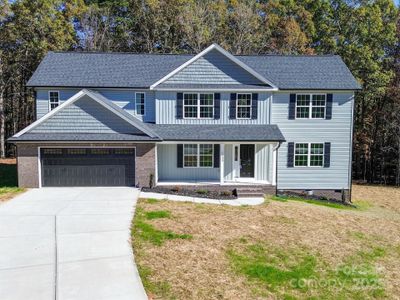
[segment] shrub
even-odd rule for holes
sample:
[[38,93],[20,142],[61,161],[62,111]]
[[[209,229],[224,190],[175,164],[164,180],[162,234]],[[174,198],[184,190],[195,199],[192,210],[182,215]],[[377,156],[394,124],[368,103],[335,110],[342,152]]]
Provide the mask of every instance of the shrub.
[[204,195],[209,193],[209,191],[207,190],[196,190],[196,193]]

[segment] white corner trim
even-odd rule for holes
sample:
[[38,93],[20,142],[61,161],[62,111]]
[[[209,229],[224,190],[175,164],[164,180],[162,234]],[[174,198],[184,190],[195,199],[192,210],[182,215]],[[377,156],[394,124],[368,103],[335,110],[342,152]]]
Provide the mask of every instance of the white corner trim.
[[41,188],[42,188],[42,172],[41,155],[41,147],[39,147],[37,148],[38,152],[38,187]]
[[247,65],[242,62],[233,55],[228,52],[218,45],[214,43],[208,47],[186,62],[168,74],[150,86],[150,90],[152,90],[159,85],[183,69],[197,60],[201,57],[205,55],[209,52],[214,49],[218,51],[232,61],[241,67],[255,77],[261,81],[269,85],[274,89],[278,90],[278,87],[261,75]]

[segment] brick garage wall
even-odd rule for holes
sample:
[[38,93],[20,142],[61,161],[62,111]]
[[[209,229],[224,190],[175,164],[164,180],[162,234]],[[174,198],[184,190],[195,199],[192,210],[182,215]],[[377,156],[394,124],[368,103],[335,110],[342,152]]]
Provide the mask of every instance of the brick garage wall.
[[[44,144],[17,144],[18,183],[20,187],[33,188],[39,187],[38,153],[38,147],[65,147],[65,148],[78,146],[77,144],[55,144],[48,143]],[[150,182],[150,176],[152,176],[154,182],[155,168],[155,143],[122,143],[124,144],[91,143],[87,144],[79,144],[80,147],[97,147],[101,148],[112,147],[135,147],[136,151],[135,174],[136,182],[135,184],[141,187],[148,187]]]
[[135,172],[136,184],[140,187],[149,187],[151,175],[153,179],[153,185],[155,178],[155,144],[136,144],[136,157]]
[[18,179],[18,183],[19,187],[30,188],[34,188],[39,187],[39,181],[38,158],[38,150],[37,145],[18,144],[17,147],[17,163]]

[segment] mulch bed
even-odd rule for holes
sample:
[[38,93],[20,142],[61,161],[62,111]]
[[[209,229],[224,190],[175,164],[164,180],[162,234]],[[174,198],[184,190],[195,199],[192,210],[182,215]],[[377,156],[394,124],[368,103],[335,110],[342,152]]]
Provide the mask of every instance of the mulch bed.
[[192,189],[186,189],[182,186],[170,187],[162,187],[159,186],[151,188],[142,188],[142,191],[147,192],[161,193],[168,194],[184,196],[193,197],[198,197],[212,199],[218,199],[222,200],[237,199],[236,194],[234,194],[234,190],[229,189],[211,190],[204,188],[200,187],[196,190]]

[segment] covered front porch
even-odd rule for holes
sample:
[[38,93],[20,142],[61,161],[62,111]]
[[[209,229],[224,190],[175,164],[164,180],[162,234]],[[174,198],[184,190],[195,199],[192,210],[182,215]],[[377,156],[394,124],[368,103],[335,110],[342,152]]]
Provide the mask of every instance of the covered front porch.
[[190,141],[182,143],[165,142],[157,144],[156,149],[157,160],[155,181],[158,186],[206,186],[210,187],[215,186],[258,186],[262,185],[269,186],[276,186],[276,161],[279,142],[221,142],[217,144],[214,142],[194,142]]

